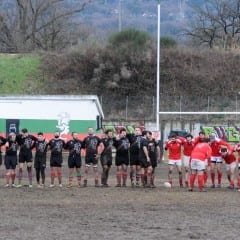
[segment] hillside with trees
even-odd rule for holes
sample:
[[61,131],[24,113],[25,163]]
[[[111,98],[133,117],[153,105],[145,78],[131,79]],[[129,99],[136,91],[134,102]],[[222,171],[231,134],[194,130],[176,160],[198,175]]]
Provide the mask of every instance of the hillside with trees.
[[[49,1],[47,6],[45,1],[38,1],[38,5],[31,5],[35,1],[8,0],[4,3],[17,3],[15,10],[10,9],[18,24],[12,25],[11,21],[6,21],[9,15],[0,15],[1,25],[0,45],[3,52],[17,52],[16,57],[20,59],[24,55],[34,52],[37,60],[35,65],[36,69],[25,75],[26,82],[22,78],[18,88],[13,87],[16,79],[11,80],[11,90],[7,77],[0,76],[2,89],[0,93],[21,93],[25,89],[25,93],[36,94],[97,94],[103,104],[105,114],[109,119],[118,118],[127,118],[126,110],[130,118],[153,119],[156,105],[156,39],[150,31],[145,31],[135,28],[125,28],[121,32],[115,31],[106,35],[104,40],[99,37],[88,34],[88,28],[81,29],[81,41],[69,34],[69,30],[78,33],[79,28],[75,28],[76,24],[73,20],[81,15],[86,16],[91,13],[90,8],[90,2],[83,0],[75,2],[80,7],[71,9],[66,6],[72,6],[73,1]],[[238,96],[240,92],[239,81],[240,71],[238,66],[240,58],[239,52],[238,31],[239,27],[236,17],[240,9],[224,0],[218,1],[218,5],[211,4],[216,2],[205,0],[208,5],[202,6],[200,1],[196,1],[195,10],[195,15],[209,17],[207,22],[197,21],[207,27],[201,29],[200,35],[194,35],[200,28],[196,29],[197,25],[188,26],[188,31],[181,32],[187,39],[186,44],[179,43],[174,37],[162,36],[161,41],[161,74],[160,78],[161,110],[166,111],[173,110],[192,111],[196,110],[235,111],[238,107]],[[200,40],[199,36],[207,38],[212,30],[206,23],[211,23],[216,31],[211,45]],[[135,1],[135,7],[130,10],[137,13],[137,4],[147,4],[145,0]],[[102,3],[103,13],[105,4],[114,4],[118,1],[106,1]],[[61,4],[61,11],[54,11],[54,4]],[[61,14],[65,16],[65,20],[59,22]],[[228,21],[228,26],[224,28],[222,22]],[[46,9],[48,18],[43,20]],[[209,15],[209,7],[215,15]],[[1,59],[0,65],[4,66],[4,60]],[[231,16],[235,17],[234,21],[230,22]],[[28,19],[36,19],[35,23]],[[240,0],[234,2],[240,5]],[[30,21],[30,25],[25,24]]]

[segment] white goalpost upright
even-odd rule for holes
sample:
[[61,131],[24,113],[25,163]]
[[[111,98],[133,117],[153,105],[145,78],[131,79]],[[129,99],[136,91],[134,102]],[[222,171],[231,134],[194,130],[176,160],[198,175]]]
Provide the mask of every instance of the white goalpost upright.
[[157,114],[162,115],[172,115],[176,114],[189,115],[195,115],[193,114],[200,115],[240,115],[240,112],[209,112],[205,111],[197,112],[190,112],[174,111],[175,112],[167,111],[161,111]]

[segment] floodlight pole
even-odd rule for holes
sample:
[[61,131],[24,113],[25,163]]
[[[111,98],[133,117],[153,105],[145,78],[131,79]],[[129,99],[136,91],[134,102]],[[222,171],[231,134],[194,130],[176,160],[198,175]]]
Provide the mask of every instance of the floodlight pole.
[[159,117],[160,93],[160,18],[161,4],[161,0],[158,0],[158,19],[157,42],[157,79],[156,96],[156,131],[159,131]]
[[118,31],[121,32],[122,30],[122,0],[119,0],[118,3],[119,7],[118,5],[119,10],[118,8],[119,12],[119,17],[118,24],[119,22]]

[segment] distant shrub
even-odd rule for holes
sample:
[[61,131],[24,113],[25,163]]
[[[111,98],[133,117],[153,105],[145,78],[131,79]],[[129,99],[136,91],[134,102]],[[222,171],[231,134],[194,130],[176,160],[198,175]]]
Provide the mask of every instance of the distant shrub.
[[177,41],[171,37],[161,37],[160,42],[161,47],[168,48],[176,47],[177,45]]
[[111,47],[116,48],[121,48],[125,47],[129,49],[130,50],[136,51],[145,49],[147,45],[147,44],[151,39],[150,35],[146,32],[135,29],[130,28],[122,31],[118,33],[114,33],[109,39],[109,43]]

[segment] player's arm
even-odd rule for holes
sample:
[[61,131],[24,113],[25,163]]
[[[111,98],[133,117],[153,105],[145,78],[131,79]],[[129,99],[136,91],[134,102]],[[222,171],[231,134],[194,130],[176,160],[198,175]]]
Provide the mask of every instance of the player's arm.
[[7,140],[7,139],[1,136],[0,137],[0,146],[2,146],[6,144]]
[[143,150],[147,160],[147,162],[150,162],[150,158],[148,152],[147,146],[144,145],[143,148]]
[[211,160],[212,150],[210,146],[208,146],[206,160],[207,158],[208,162]]
[[181,143],[182,145],[185,141],[186,143],[186,138],[182,137],[183,136],[178,136],[177,139],[181,141]]
[[35,136],[31,135],[30,136],[31,140],[32,138],[31,149],[31,150],[35,148],[37,139]]
[[227,147],[228,153],[232,153],[233,151],[233,147],[228,143],[222,140],[220,140],[219,143],[221,145]]
[[84,138],[82,142],[82,148],[85,149],[86,147],[86,138]]
[[160,164],[161,160],[161,150],[159,145],[157,143],[156,147],[157,153],[157,160]]
[[105,148],[103,142],[101,141],[98,148],[98,154],[99,158],[100,156],[101,155]]
[[9,144],[8,140],[5,144],[6,150],[10,149],[9,148]]
[[164,149],[167,151],[169,147],[170,143],[170,141],[167,141],[165,144]]
[[62,139],[62,144],[63,150],[64,150],[66,146],[66,142]]
[[52,150],[54,146],[53,145],[53,141],[51,139],[48,144],[48,149],[51,150]]

